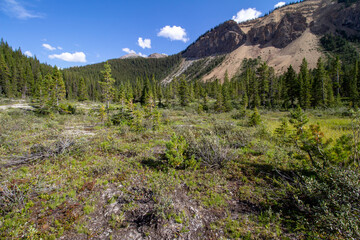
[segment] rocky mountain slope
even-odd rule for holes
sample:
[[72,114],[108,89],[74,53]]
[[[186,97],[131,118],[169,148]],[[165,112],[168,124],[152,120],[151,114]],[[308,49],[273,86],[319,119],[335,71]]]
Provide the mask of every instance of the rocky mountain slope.
[[[244,58],[255,58],[259,56],[271,66],[279,73],[284,72],[290,64],[296,69],[298,69],[304,56],[308,61],[310,69],[315,67],[318,59],[323,54],[318,40],[325,34],[330,33],[340,33],[345,34],[349,37],[360,37],[360,3],[349,4],[341,3],[331,0],[307,0],[302,2],[285,6],[274,11],[266,16],[239,24],[234,21],[228,21],[220,25],[209,31],[200,37],[181,54],[185,59],[182,66],[189,68],[196,60],[219,55],[225,55],[224,61],[204,76],[201,78],[204,80],[209,80],[217,78],[222,79],[227,70],[230,77],[234,76],[238,71]],[[179,72],[184,72],[184,69],[180,66],[172,75],[177,77]]]

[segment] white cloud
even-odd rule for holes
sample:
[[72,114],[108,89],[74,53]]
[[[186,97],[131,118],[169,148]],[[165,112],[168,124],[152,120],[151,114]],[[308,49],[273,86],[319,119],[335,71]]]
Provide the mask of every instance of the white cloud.
[[1,2],[1,10],[10,16],[20,19],[24,20],[32,18],[42,18],[43,16],[39,14],[32,13],[23,6],[22,4],[15,0],[5,0]]
[[80,62],[85,63],[86,61],[86,55],[82,52],[68,53],[70,52],[63,52],[65,53],[49,55],[49,58],[52,59],[58,59],[69,62]]
[[275,6],[274,4],[274,8],[278,8],[283,6],[286,5],[286,2],[278,2]]
[[151,46],[151,39],[144,39],[140,37],[138,39],[138,44],[141,48],[146,49],[144,48],[149,48],[150,50]]
[[57,49],[62,50],[63,50],[63,48],[59,46],[58,45]]
[[147,55],[140,53],[142,52],[136,53],[135,51],[128,48],[123,48],[122,50],[127,53],[130,54],[136,54],[142,57],[146,58],[147,56]]
[[179,26],[175,26],[169,27],[171,26],[164,26],[156,36],[168,38],[173,41],[174,40],[178,40],[182,41],[186,43],[189,39],[188,37],[187,39],[187,34],[185,29]]
[[253,19],[258,18],[262,13],[254,8],[250,8],[246,9],[242,9],[238,12],[236,16],[232,16],[234,17],[232,19],[238,23]]
[[56,50],[56,48],[51,46],[50,44],[45,43],[41,45],[46,49],[51,51]]
[[129,54],[133,53],[131,54],[135,54],[137,53],[133,50],[128,49],[130,48],[124,48],[121,50]]
[[25,51],[24,54],[25,55],[29,57],[33,57],[33,54],[29,51]]
[[137,54],[142,57],[147,58],[147,55],[143,54],[140,52]]

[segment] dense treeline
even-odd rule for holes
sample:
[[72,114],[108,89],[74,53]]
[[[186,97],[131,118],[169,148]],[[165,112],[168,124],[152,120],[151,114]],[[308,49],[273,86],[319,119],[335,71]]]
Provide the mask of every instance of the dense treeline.
[[[137,78],[145,78],[149,76],[153,76],[157,79],[164,79],[171,71],[175,67],[181,62],[181,55],[177,55],[173,55],[165,58],[153,59],[142,58],[124,59],[113,59],[108,61],[111,66],[112,75],[116,81],[115,86],[118,90],[123,84],[127,84],[130,82],[135,82]],[[99,63],[97,64],[90,65],[83,67],[72,67],[63,71],[65,83],[67,87],[67,94],[68,98],[75,99],[78,97],[79,83],[80,78],[84,78],[90,100],[99,100],[101,88],[98,82],[102,80],[102,76],[101,72],[104,67],[104,63]]]
[[14,51],[8,44],[1,39],[0,46],[0,96],[4,96],[14,98],[20,98],[31,97],[35,96],[38,91],[39,93],[39,85],[42,80],[43,76],[53,71],[53,67],[45,64],[41,64],[36,58],[26,57],[20,49]]
[[[357,60],[352,64],[343,64],[339,57],[329,59],[327,62],[320,58],[315,69],[308,69],[307,60],[303,59],[300,70],[297,74],[291,65],[283,75],[276,76],[273,68],[269,66],[259,58],[255,59],[245,59],[239,75],[234,77],[230,80],[227,75],[222,85],[218,80],[208,83],[201,84],[197,82],[186,84],[181,88],[184,79],[176,80],[164,88],[163,92],[166,99],[171,98],[178,98],[181,104],[192,101],[195,99],[202,101],[203,108],[207,110],[207,98],[212,98],[216,100],[214,107],[214,111],[230,111],[233,107],[240,108],[252,108],[256,107],[275,108],[290,108],[298,105],[303,108],[324,107],[330,107],[342,104],[345,102],[352,105],[358,105],[359,99],[359,95],[358,90],[360,86],[359,69],[359,65]],[[186,92],[187,102],[181,99],[182,92]]]
[[[108,62],[111,74],[114,81],[114,93],[110,98],[104,95],[104,90],[102,85],[104,65],[98,64],[82,67],[71,68],[61,71],[48,65],[42,64],[35,58],[30,58],[23,55],[20,50],[13,51],[3,40],[0,46],[0,92],[2,96],[11,97],[30,97],[45,102],[58,103],[62,98],[81,100],[95,100],[119,102],[139,102],[145,105],[149,104],[163,106],[175,103],[185,106],[192,102],[197,102],[202,110],[210,110],[218,112],[229,111],[234,108],[242,109],[259,107],[268,108],[290,108],[298,105],[303,108],[328,107],[339,105],[345,103],[357,106],[359,102],[360,81],[358,60],[359,56],[355,48],[347,41],[340,37],[327,35],[321,41],[325,50],[331,53],[327,59],[319,59],[315,69],[309,69],[305,58],[297,74],[291,65],[284,74],[277,76],[272,68],[260,59],[245,59],[238,74],[230,80],[226,73],[223,84],[218,80],[206,83],[202,83],[196,80],[188,81],[184,75],[174,79],[171,83],[163,84],[159,81],[167,75],[181,60],[181,55],[174,55],[167,58],[157,59],[136,59],[112,60]],[[64,88],[59,96],[54,92],[58,85]],[[213,105],[208,103],[211,99],[215,100]],[[215,64],[219,60],[214,59]]]

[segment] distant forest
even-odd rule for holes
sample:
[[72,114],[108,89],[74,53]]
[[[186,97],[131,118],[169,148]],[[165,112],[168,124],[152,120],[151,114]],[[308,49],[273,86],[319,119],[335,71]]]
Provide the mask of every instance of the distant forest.
[[[223,84],[218,80],[206,83],[198,81],[201,75],[200,70],[190,68],[184,73],[188,75],[181,76],[166,85],[159,82],[179,65],[182,59],[180,54],[158,59],[114,59],[109,61],[112,76],[115,80],[115,93],[114,102],[121,102],[126,101],[141,102],[145,99],[154,104],[165,105],[173,100],[179,100],[183,106],[195,101],[199,102],[204,109],[208,109],[208,99],[216,99],[215,111],[222,112],[241,107],[246,108],[262,107],[267,108],[287,108],[299,105],[304,108],[325,107],[343,104],[358,105],[360,96],[359,55],[356,49],[356,44],[339,35],[326,35],[321,39],[321,43],[328,57],[324,59],[319,59],[316,69],[309,69],[305,58],[298,73],[290,65],[285,73],[279,76],[275,75],[274,69],[260,59],[245,59],[238,74],[231,79],[227,75]],[[0,96],[11,98],[23,98],[27,97],[37,100],[44,89],[44,79],[57,78],[64,82],[66,99],[73,100],[82,100],[103,101],[102,87],[99,83],[103,78],[104,63],[58,70],[46,64],[42,64],[35,58],[25,56],[20,49],[14,50],[5,42],[1,39],[0,48]],[[219,57],[210,64],[210,68],[221,62],[223,58]]]

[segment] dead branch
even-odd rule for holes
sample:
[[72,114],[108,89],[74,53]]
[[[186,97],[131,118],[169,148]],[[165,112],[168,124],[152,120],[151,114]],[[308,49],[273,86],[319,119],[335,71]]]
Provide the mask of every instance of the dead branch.
[[7,162],[5,163],[0,165],[0,168],[6,168],[14,166],[17,166],[25,164],[30,164],[41,161],[41,160],[59,155],[64,153],[68,151],[70,147],[74,145],[74,140],[66,138],[58,140],[54,143],[52,147],[46,147],[40,144],[36,144],[31,147],[30,151],[31,153],[24,156],[17,156],[9,157],[6,159],[1,159],[2,162]]

